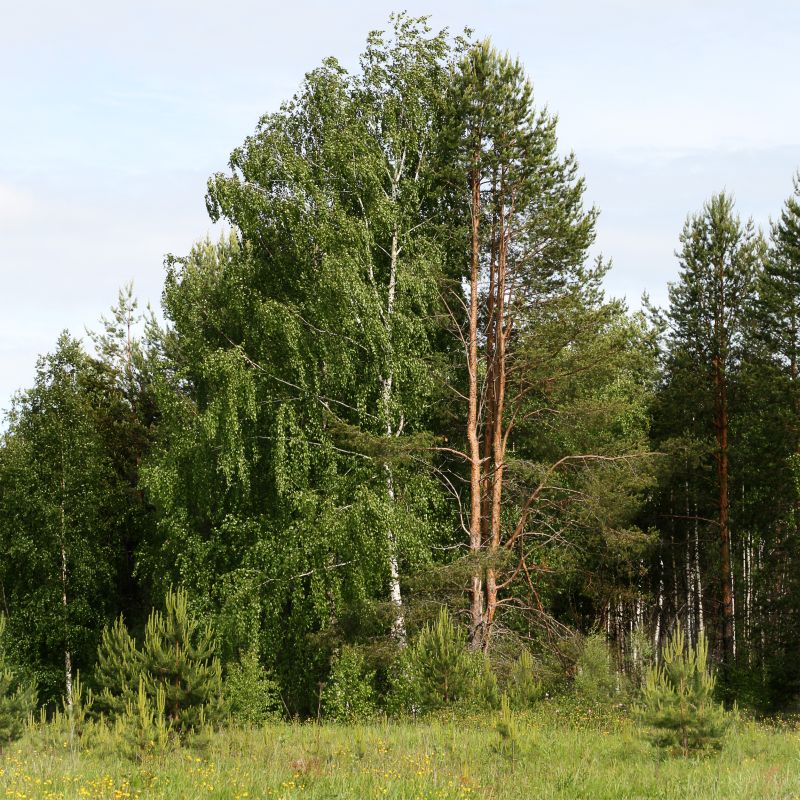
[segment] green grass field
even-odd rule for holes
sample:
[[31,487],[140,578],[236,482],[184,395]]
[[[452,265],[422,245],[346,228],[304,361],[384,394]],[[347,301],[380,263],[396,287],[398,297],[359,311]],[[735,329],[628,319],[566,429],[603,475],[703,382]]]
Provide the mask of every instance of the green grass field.
[[113,737],[85,737],[79,752],[72,753],[63,737],[33,729],[0,756],[0,798],[47,798],[162,798],[170,800],[269,798],[402,798],[406,800],[566,798],[673,798],[683,800],[800,798],[800,734],[791,728],[777,729],[753,723],[740,723],[728,734],[721,754],[685,759],[661,753],[648,744],[634,724],[624,718],[596,720],[590,712],[559,712],[551,706],[518,720],[517,747],[503,745],[492,721],[477,718],[348,726],[276,723],[257,730],[230,730],[201,737],[157,755],[128,759],[116,754]]

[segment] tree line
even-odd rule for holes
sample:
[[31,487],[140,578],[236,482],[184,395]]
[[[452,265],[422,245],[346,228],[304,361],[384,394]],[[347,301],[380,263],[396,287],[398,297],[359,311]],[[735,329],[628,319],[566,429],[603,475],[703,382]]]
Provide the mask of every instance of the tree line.
[[230,232],[166,260],[162,323],[140,311],[129,287],[86,347],[66,332],[38,363],[34,385],[14,398],[0,446],[0,598],[7,659],[37,683],[41,700],[72,699],[74,675],[102,674],[112,640],[146,639],[152,607],[178,601],[211,626],[221,676],[258,670],[286,714],[314,715],[332,675],[358,672],[378,697],[394,697],[422,636],[458,644],[481,686],[527,671],[558,684],[575,676],[576,637],[601,631],[611,643],[619,669],[634,674],[680,624],[691,646],[707,640],[723,696],[770,710],[787,706],[800,692],[798,549],[800,518],[800,179],[766,235],[737,215],[731,196],[719,193],[688,218],[678,241],[678,277],[670,287],[668,308],[632,312],[601,289],[609,262],[590,258],[598,210],[587,206],[577,160],[558,146],[556,116],[536,106],[523,66],[484,41],[432,31],[425,20],[399,15],[388,33],[372,32],[354,74],[330,58],[307,75],[297,94],[259,125],[208,183],[207,208]]

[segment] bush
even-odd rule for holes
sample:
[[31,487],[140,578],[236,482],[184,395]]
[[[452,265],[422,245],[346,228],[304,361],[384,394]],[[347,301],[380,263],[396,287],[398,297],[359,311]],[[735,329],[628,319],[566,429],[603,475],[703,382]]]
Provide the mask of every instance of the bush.
[[473,681],[472,698],[474,705],[481,709],[487,709],[496,710],[500,708],[502,700],[498,681],[488,656],[484,654],[477,655],[478,662]]
[[326,718],[336,721],[350,723],[368,718],[375,712],[375,695],[374,688],[375,672],[366,670],[363,654],[354,647],[344,646],[338,655],[333,659],[329,679],[322,693],[322,709]]
[[498,751],[503,755],[512,761],[512,768],[516,758],[518,747],[518,731],[515,718],[512,711],[508,696],[504,693],[501,698],[500,707],[500,712],[495,723],[495,728],[499,735],[499,742]]
[[627,647],[628,656],[626,663],[626,670],[632,688],[636,691],[640,691],[644,688],[648,671],[654,663],[654,651],[652,639],[644,630],[640,629],[632,632],[628,638]]
[[280,708],[280,696],[278,686],[261,664],[256,651],[251,649],[240,656],[239,660],[229,667],[224,684],[224,694],[228,709],[232,717],[237,723],[255,726],[260,725],[276,715]]
[[640,720],[652,730],[651,737],[654,744],[679,751],[685,756],[694,751],[720,748],[722,739],[729,722],[722,706],[713,699],[715,680],[707,665],[708,648],[705,638],[701,633],[696,649],[687,644],[682,630],[678,626],[664,649],[662,663],[651,668],[648,673],[643,691],[641,706],[638,710]]
[[389,691],[386,698],[386,710],[393,715],[427,713],[455,703],[478,703],[491,706],[500,701],[497,682],[487,661],[479,654],[470,653],[467,649],[465,632],[454,624],[446,608],[442,607],[435,621],[426,625],[392,663],[389,672]]
[[118,723],[117,729],[126,745],[126,755],[142,758],[146,755],[166,752],[172,735],[172,725],[166,714],[166,692],[163,686],[158,686],[152,699],[146,692],[144,678],[140,677],[136,694],[127,700],[125,715]]
[[6,662],[3,639],[6,625],[5,617],[0,614],[0,751],[8,743],[18,738],[22,734],[27,717],[34,709],[37,703],[37,694],[35,682],[21,682]]

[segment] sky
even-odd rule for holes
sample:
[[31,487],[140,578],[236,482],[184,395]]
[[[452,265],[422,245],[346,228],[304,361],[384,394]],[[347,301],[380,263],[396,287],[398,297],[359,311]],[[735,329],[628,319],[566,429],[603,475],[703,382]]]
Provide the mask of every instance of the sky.
[[131,280],[141,302],[159,306],[166,253],[185,254],[196,239],[217,235],[205,211],[204,194],[208,176],[226,168],[229,153],[254,129],[259,117],[293,95],[305,74],[329,54],[355,70],[368,30],[385,28],[391,11],[430,15],[432,25],[458,32],[466,26],[522,60],[534,84],[536,104],[558,113],[560,146],[575,152],[587,183],[587,199],[600,209],[596,250],[614,262],[606,289],[637,308],[643,290],[662,305],[678,267],[674,253],[683,221],[713,193],[723,189],[735,194],[739,213],[766,228],[792,189],[792,176],[800,165],[800,108],[797,81],[800,4],[793,0],[750,2],[731,0],[482,0],[291,2],[243,0],[206,1],[0,0],[0,409],[8,408],[13,392],[32,384],[37,355],[51,350],[62,329],[82,337],[114,303],[119,287]]

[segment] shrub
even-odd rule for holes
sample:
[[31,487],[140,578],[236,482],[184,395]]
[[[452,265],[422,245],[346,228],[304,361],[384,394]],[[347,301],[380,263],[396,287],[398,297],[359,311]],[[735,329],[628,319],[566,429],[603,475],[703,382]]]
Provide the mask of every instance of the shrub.
[[680,751],[685,756],[694,751],[719,748],[729,721],[721,705],[713,699],[715,678],[707,666],[708,647],[705,638],[701,633],[696,649],[687,644],[682,630],[678,626],[664,649],[662,663],[653,667],[648,671],[642,695],[642,704],[638,711],[640,720],[652,730],[651,737],[654,744]]
[[516,758],[518,747],[518,732],[516,722],[508,697],[505,693],[501,696],[500,712],[496,721],[495,728],[499,735],[499,742],[498,751],[503,755],[511,760],[512,764],[512,769]]
[[35,682],[23,682],[19,680],[6,661],[3,641],[6,624],[5,617],[0,614],[0,752],[4,745],[18,738],[22,734],[26,720],[37,704],[37,694]]
[[632,688],[637,691],[641,691],[644,687],[648,671],[654,662],[654,651],[652,639],[644,630],[638,629],[631,633],[627,641],[627,648],[626,671]]
[[201,627],[199,622],[189,614],[188,595],[184,590],[170,591],[166,595],[165,612],[152,611],[148,620],[142,652],[142,672],[147,692],[151,698],[156,698],[159,687],[165,690],[165,714],[180,733],[219,718],[222,710],[222,684],[220,663],[215,656],[214,634],[210,626]]
[[366,670],[363,654],[354,647],[344,646],[333,659],[329,679],[322,693],[322,711],[327,718],[335,721],[351,723],[371,716],[375,710],[375,699],[374,686],[375,672]]
[[126,745],[127,755],[141,758],[145,755],[165,751],[169,744],[172,732],[172,726],[166,715],[166,692],[163,686],[158,686],[153,699],[146,693],[144,677],[140,677],[136,694],[127,700],[125,715],[119,722],[118,728]]
[[472,700],[478,708],[496,710],[501,707],[501,696],[497,678],[492,668],[489,657],[483,653],[476,657],[479,659],[473,680]]
[[236,722],[247,725],[261,725],[276,714],[280,707],[280,698],[278,686],[261,664],[256,651],[252,649],[242,654],[237,662],[230,666],[224,682],[224,694],[229,712]]

